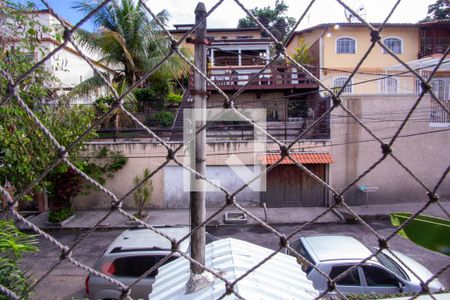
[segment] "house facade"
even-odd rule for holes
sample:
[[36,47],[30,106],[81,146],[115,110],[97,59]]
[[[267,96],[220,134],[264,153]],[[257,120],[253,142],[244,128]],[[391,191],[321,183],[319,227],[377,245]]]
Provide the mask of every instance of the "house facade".
[[[389,142],[421,93],[420,81],[401,64],[376,44],[342,95],[343,102],[367,127],[385,142]],[[449,115],[426,93],[393,146],[396,157],[430,188],[438,181],[448,164],[448,150],[450,146]],[[287,47],[292,54],[303,41],[310,46],[310,53],[314,60],[321,81],[330,88],[340,89],[370,46],[370,31],[361,24],[323,24],[297,32]],[[336,162],[332,165],[330,174],[332,185],[338,189],[343,189],[382,157],[378,142],[361,126],[354,121],[346,112],[339,108],[333,111],[331,118],[331,146],[333,155]],[[449,45],[450,29],[448,22],[439,22],[435,24],[387,24],[382,32],[382,42],[401,59],[426,79]],[[396,161],[389,157],[345,193],[347,202],[354,205],[411,202],[423,201],[427,191]],[[433,90],[444,105],[448,107],[448,81],[449,67],[445,62],[437,71],[431,82]],[[444,199],[450,198],[450,184],[446,181],[440,188],[439,193]]]

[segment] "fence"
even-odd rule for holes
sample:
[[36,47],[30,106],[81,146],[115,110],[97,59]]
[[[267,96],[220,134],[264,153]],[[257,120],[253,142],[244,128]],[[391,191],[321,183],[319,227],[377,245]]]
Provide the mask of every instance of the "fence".
[[[367,33],[371,38],[371,45],[355,68],[339,91],[330,89],[303,66],[286,53],[286,41],[280,41],[265,27],[259,21],[240,0],[233,0],[263,31],[274,43],[276,52],[265,67],[242,84],[236,92],[229,96],[220,87],[195,65],[180,50],[180,44],[204,22],[214,12],[219,10],[224,0],[219,1],[199,20],[195,24],[180,40],[176,40],[165,26],[160,22],[151,8],[144,1],[140,1],[143,8],[155,21],[170,41],[170,51],[158,64],[142,76],[126,91],[119,95],[111,83],[83,53],[74,40],[74,35],[82,24],[106,7],[112,0],[103,1],[75,25],[71,27],[57,14],[46,0],[41,0],[49,11],[56,16],[64,30],[64,39],[62,43],[18,78],[13,78],[3,69],[2,76],[7,79],[8,85],[1,103],[14,100],[33,121],[39,129],[54,146],[57,157],[30,185],[17,193],[15,199],[11,198],[4,187],[0,186],[0,191],[7,200],[10,214],[61,250],[61,255],[58,263],[50,267],[47,273],[33,284],[33,289],[62,262],[67,261],[84,270],[96,274],[120,288],[122,298],[129,298],[129,291],[137,283],[164,263],[175,253],[190,261],[194,272],[207,272],[224,284],[224,293],[218,299],[222,299],[233,293],[238,299],[244,299],[235,288],[237,283],[244,279],[253,271],[263,265],[276,254],[286,249],[293,253],[299,261],[308,263],[307,259],[289,245],[292,237],[333,209],[340,207],[344,209],[378,239],[379,249],[335,278],[331,278],[318,270],[328,281],[328,288],[316,298],[320,298],[331,292],[336,292],[340,297],[347,298],[336,289],[336,282],[343,278],[363,263],[383,251],[388,251],[393,256],[402,261],[389,247],[389,241],[405,226],[413,220],[430,205],[438,205],[449,215],[440,202],[437,192],[450,170],[448,166],[443,174],[438,175],[434,186],[428,186],[413,174],[393,149],[399,135],[426,93],[430,94],[436,103],[449,115],[449,109],[433,92],[430,86],[430,81],[449,51],[447,47],[443,57],[427,79],[412,69],[380,41],[380,34],[400,1],[397,1],[382,24],[377,28],[365,21],[342,0],[335,0],[367,27]],[[173,55],[177,55],[196,72],[196,79],[206,82],[224,97],[224,106],[240,115],[246,122],[279,146],[279,159],[260,174],[235,191],[229,191],[218,185],[223,194],[223,206],[210,217],[193,226],[190,233],[181,240],[173,242],[156,228],[138,219],[121,208],[122,201],[140,186],[170,162],[174,163],[194,174],[203,181],[216,185],[195,169],[187,166],[178,160],[177,155],[183,147],[174,148],[156,133],[138,120],[124,105],[124,99],[131,91],[140,85],[169,59]],[[111,108],[73,142],[65,146],[61,145],[25,103],[18,92],[20,86],[28,76],[50,59],[69,43],[75,48],[107,85],[115,100]],[[156,169],[146,178],[120,198],[73,165],[68,158],[68,154],[85,136],[98,127],[105,118],[111,115],[116,107],[121,110],[147,133],[163,145],[167,151],[166,161]],[[234,107],[235,99],[253,82],[257,82],[267,69],[280,57],[284,57],[292,66],[301,70],[322,89],[331,94],[332,106],[294,139],[288,143],[283,142],[242,115]],[[38,228],[14,210],[14,203],[23,197],[53,169],[60,164],[65,164],[94,186],[111,198],[111,210],[107,213],[84,235],[72,245],[64,245],[49,234]],[[385,143],[349,109],[342,104],[341,95],[376,44],[381,47],[420,81],[422,89],[416,101],[390,141]],[[348,116],[378,141],[380,148],[380,158],[340,191],[325,182],[289,154],[294,144],[311,131],[334,110],[338,107],[342,108]],[[116,211],[130,219],[170,240],[172,244],[172,252],[130,285],[126,285],[114,278],[80,262],[72,256],[72,252],[79,243],[97,229],[102,221]],[[317,181],[333,195],[333,204],[324,212],[286,237],[274,228],[254,215],[239,203],[240,192],[253,181],[267,173],[280,164],[284,159],[288,159],[297,167]],[[197,260],[179,249],[180,242],[198,233],[214,217],[230,206],[237,208],[279,238],[280,244],[279,248],[240,277],[233,281],[226,280],[223,275],[206,266],[201,259]],[[359,216],[346,204],[345,192],[372,171],[388,157],[397,162],[423,189],[423,196],[428,199],[421,209],[415,213],[389,236],[382,236]],[[428,294],[433,298],[428,287],[430,282],[449,268],[449,263],[425,282],[411,270],[421,282],[422,290],[410,297],[415,298],[422,294]],[[303,11],[294,28],[302,22],[315,1],[312,0],[307,8]],[[12,299],[19,299],[12,291],[0,285],[0,291]],[[210,121],[199,128],[197,134],[206,130]],[[309,263],[311,268],[317,267]]]

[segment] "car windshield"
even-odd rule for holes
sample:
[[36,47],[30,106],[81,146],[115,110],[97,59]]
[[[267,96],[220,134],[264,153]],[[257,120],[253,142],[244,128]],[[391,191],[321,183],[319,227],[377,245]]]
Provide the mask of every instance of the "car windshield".
[[[301,255],[305,258],[312,264],[314,264],[314,262],[310,255],[305,248],[301,240],[296,240],[291,246]],[[303,266],[304,268],[303,272],[304,270],[307,274],[308,273],[314,268],[311,265],[307,264],[306,264]]]
[[398,276],[403,279],[408,280],[405,273],[404,272],[398,265],[398,264],[393,261],[390,257],[381,252],[377,254],[376,253],[376,257],[381,264],[388,269]]

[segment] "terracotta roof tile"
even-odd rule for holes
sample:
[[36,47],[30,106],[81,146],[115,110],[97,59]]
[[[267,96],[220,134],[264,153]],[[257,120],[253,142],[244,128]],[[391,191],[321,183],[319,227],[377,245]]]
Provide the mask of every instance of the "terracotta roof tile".
[[[291,153],[290,156],[296,161],[302,164],[330,164],[334,162],[333,158],[331,153],[308,153]],[[278,161],[282,157],[278,154],[265,154],[258,157],[262,164],[271,165]],[[295,164],[292,160],[286,157],[280,164]]]

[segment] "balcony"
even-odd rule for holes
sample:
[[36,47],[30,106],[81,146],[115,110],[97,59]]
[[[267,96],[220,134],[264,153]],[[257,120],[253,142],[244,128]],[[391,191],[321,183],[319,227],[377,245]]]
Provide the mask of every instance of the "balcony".
[[438,38],[426,37],[421,39],[421,49],[418,56],[420,60],[420,58],[428,56],[435,54],[443,54],[450,45],[450,38]]
[[[278,66],[267,69],[247,85],[246,90],[272,90],[295,89],[313,89],[318,87],[318,84],[301,71],[294,67],[286,65]],[[236,66],[214,67],[209,70],[208,75],[213,82],[224,91],[236,91],[246,84],[257,74],[264,68],[264,65],[256,65],[252,66]],[[215,88],[210,84],[208,84],[208,90],[215,90]],[[192,82],[193,76],[191,76],[190,85],[192,89]]]

